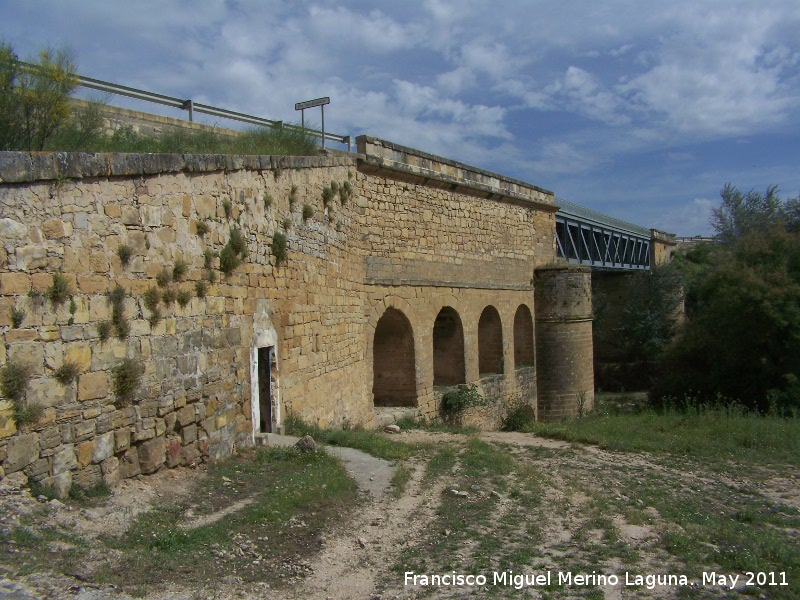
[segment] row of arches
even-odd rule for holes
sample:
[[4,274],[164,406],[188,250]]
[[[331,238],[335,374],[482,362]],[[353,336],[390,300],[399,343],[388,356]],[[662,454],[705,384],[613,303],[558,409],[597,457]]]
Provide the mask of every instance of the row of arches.
[[[415,346],[413,331],[409,320],[401,310],[390,306],[378,321],[375,331],[373,347],[373,397],[376,406],[414,406],[416,401]],[[466,383],[466,356],[463,325],[459,313],[451,306],[444,306],[434,320],[432,339],[433,351],[433,386],[451,386]],[[498,310],[490,304],[484,308],[480,316],[477,329],[478,347],[478,370],[481,378],[504,373],[504,362],[502,321]],[[533,366],[534,362],[533,322],[530,310],[525,304],[521,304],[515,313],[513,331],[514,369]]]

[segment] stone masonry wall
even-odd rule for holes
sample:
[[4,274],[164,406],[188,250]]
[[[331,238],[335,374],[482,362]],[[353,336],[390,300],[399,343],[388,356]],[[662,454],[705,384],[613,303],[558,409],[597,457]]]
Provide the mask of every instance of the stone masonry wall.
[[[372,400],[375,369],[375,333],[379,321],[390,307],[402,313],[390,335],[409,336],[414,367],[398,385],[415,391],[406,401],[424,418],[438,416],[441,393],[433,387],[433,327],[440,310],[450,306],[463,324],[465,379],[499,400],[520,399],[536,407],[537,371],[528,357],[525,365],[514,365],[514,318],[522,304],[534,316],[534,269],[555,259],[553,196],[544,190],[485,172],[455,175],[451,164],[417,166],[370,155],[301,158],[108,154],[0,153],[0,365],[24,364],[31,373],[22,404],[43,407],[39,421],[17,427],[12,402],[0,399],[0,476],[17,470],[64,493],[73,482],[85,486],[224,455],[251,441],[259,428],[258,347],[274,351],[270,429],[279,430],[290,413],[324,427],[380,422]],[[488,305],[498,311],[502,336],[502,373],[480,378],[477,322]],[[137,361],[146,368],[130,403],[116,394],[115,373],[125,358]],[[100,340],[99,324],[113,318],[110,295],[120,285],[127,333]],[[241,264],[227,276],[220,271],[220,254],[236,229],[248,244]],[[69,299],[57,307],[46,297],[57,273],[68,281]],[[65,363],[76,365],[80,374],[72,383],[60,384],[53,375]],[[271,247],[279,232],[287,237],[288,260],[278,263]],[[333,184],[352,193],[323,200],[323,190]],[[165,275],[184,263],[187,267],[179,280],[164,284]],[[496,426],[502,416],[496,411],[478,418],[485,426]],[[173,297],[159,303],[157,320],[150,302],[155,295]],[[130,263],[121,263],[119,246],[131,247]],[[184,307],[173,300],[178,291],[191,295]],[[15,328],[11,311],[25,316]],[[536,339],[536,331],[521,331],[527,340]]]
[[[132,155],[7,154],[3,155],[0,230],[0,325],[3,337],[0,364],[13,359],[31,370],[24,402],[45,408],[42,419],[17,431],[10,401],[0,403],[0,463],[4,472],[20,471],[64,492],[75,481],[83,486],[119,478],[229,453],[236,444],[246,443],[252,435],[249,377],[249,347],[259,328],[278,331],[278,363],[284,415],[292,411],[326,426],[338,418],[367,423],[371,418],[363,388],[362,291],[363,271],[359,262],[349,260],[349,210],[324,209],[320,194],[324,185],[356,176],[355,160],[335,158],[290,159]],[[242,232],[248,244],[246,261],[226,278],[219,270],[219,257],[206,269],[204,251],[220,252],[234,226]],[[132,404],[124,407],[114,393],[113,370],[127,356],[147,367]],[[124,315],[130,332],[121,339],[99,340],[98,324],[112,316],[107,294],[118,285],[124,289]],[[159,304],[163,317],[151,325],[144,298],[149,289],[191,292],[192,298],[186,306]],[[71,300],[55,307],[45,298],[57,272],[68,280]],[[278,266],[268,247],[275,233],[286,227],[290,260]],[[182,280],[161,289],[156,282],[161,271],[171,272],[179,260],[189,265]],[[79,378],[64,386],[53,375],[66,362],[78,365]],[[134,250],[128,266],[122,264],[116,250],[123,244]],[[18,329],[11,322],[11,309],[26,313]],[[315,215],[305,221],[300,214],[304,202],[314,207]],[[207,295],[198,298],[195,286],[205,280]],[[288,200],[292,186],[297,186],[291,210]],[[196,230],[200,222],[209,229],[202,237]]]

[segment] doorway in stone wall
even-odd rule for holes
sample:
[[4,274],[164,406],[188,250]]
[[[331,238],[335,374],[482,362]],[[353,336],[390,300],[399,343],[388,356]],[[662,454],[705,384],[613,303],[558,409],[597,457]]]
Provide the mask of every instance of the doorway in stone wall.
[[272,433],[273,413],[272,409],[273,401],[273,396],[272,392],[274,375],[274,346],[257,348],[258,397],[259,409],[259,422],[258,431],[261,433]]

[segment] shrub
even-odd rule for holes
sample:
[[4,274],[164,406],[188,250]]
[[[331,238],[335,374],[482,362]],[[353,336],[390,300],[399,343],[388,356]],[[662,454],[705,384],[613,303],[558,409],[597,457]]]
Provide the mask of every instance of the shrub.
[[112,375],[113,389],[117,397],[117,401],[118,405],[122,406],[130,404],[136,390],[139,386],[145,370],[143,364],[136,360],[128,358],[125,358],[117,365],[112,370]]
[[142,297],[144,306],[151,312],[155,310],[159,304],[161,300],[161,295],[156,287],[152,287],[145,291]]
[[125,267],[129,265],[131,258],[133,254],[133,250],[130,245],[124,244],[120,244],[117,249],[117,254],[123,267]]
[[80,369],[76,363],[65,361],[59,368],[54,371],[53,376],[60,384],[67,385],[72,383],[79,373]]
[[442,397],[441,410],[444,415],[448,417],[460,417],[467,408],[474,406],[484,406],[490,404],[489,400],[484,398],[481,394],[476,385],[472,384],[459,385],[457,389],[446,392]]
[[101,343],[107,341],[110,337],[111,333],[113,329],[113,323],[110,321],[100,321],[96,327],[98,336],[101,342]]
[[272,254],[276,259],[276,265],[286,261],[288,258],[287,243],[286,236],[280,232],[275,232],[270,246]]
[[340,203],[344,206],[352,195],[353,189],[349,181],[345,181],[339,188]]
[[[332,187],[327,186],[322,189],[322,196],[323,203],[326,207],[329,202],[333,199],[335,191]],[[334,181],[331,185],[335,185]]]
[[291,224],[292,224],[291,220],[287,217],[282,220],[281,224],[284,230],[287,231],[291,228]]
[[313,207],[308,204],[304,204],[302,210],[302,217],[304,221],[306,221],[311,218],[314,214],[314,210]]
[[51,302],[53,307],[57,307],[64,303],[66,300],[72,293],[71,287],[68,279],[59,272],[53,273],[52,285],[46,289],[44,296]]
[[235,253],[244,259],[248,253],[247,242],[239,229],[235,228],[231,228],[230,233],[229,241],[228,243]]
[[183,277],[188,271],[189,266],[187,262],[182,259],[177,259],[173,265],[172,276],[174,281],[180,281]]
[[18,426],[27,425],[34,425],[41,419],[44,413],[44,407],[38,404],[31,404],[23,406],[21,403],[15,403],[13,410],[13,417]]
[[196,232],[198,236],[203,237],[209,231],[209,227],[207,223],[203,221],[196,221]]
[[195,293],[198,298],[204,298],[207,293],[207,286],[206,281],[200,280],[195,283]]
[[188,305],[191,300],[192,295],[190,291],[185,289],[180,289],[177,294],[177,302],[180,307],[183,308]]
[[0,371],[0,391],[2,391],[3,397],[15,403],[21,402],[28,385],[31,375],[30,367],[10,357]]
[[156,282],[159,287],[166,287],[172,280],[172,273],[165,267],[163,267],[160,273],[156,274]]
[[154,328],[160,321],[162,317],[159,307],[155,307],[150,313],[148,317],[148,322],[151,328]]
[[212,266],[213,259],[218,255],[210,249],[206,248],[203,253],[204,257],[204,267],[209,270]]
[[68,124],[70,116],[69,97],[78,85],[74,63],[68,51],[47,49],[40,52],[33,68],[22,67],[17,61],[17,57],[10,45],[0,44],[0,150],[43,150],[47,140]]
[[226,219],[230,219],[232,214],[232,206],[231,202],[228,198],[224,198],[226,199],[223,199],[222,204],[224,212]]
[[292,211],[295,204],[297,200],[297,193],[298,189],[296,185],[293,184],[290,189],[290,192],[288,197],[289,207],[290,211]]
[[112,308],[112,315],[111,322],[116,332],[118,339],[122,340],[128,337],[130,327],[125,317],[124,310],[124,304],[126,293],[122,286],[118,285],[107,295]]
[[23,309],[18,309],[11,307],[10,314],[13,328],[17,329],[20,327],[26,315],[26,311]]
[[528,429],[531,424],[535,422],[535,411],[532,406],[519,399],[510,403],[507,412],[502,420],[501,427],[501,431],[524,431]]
[[269,210],[272,206],[274,201],[272,196],[269,193],[265,192],[263,196],[263,198],[264,206],[265,210]]
[[228,244],[221,249],[219,257],[220,261],[220,269],[226,276],[233,272],[241,263],[238,255],[229,244]]
[[172,288],[168,288],[163,291],[162,295],[162,299],[164,303],[167,307],[171,306],[175,301],[177,297],[177,292]]

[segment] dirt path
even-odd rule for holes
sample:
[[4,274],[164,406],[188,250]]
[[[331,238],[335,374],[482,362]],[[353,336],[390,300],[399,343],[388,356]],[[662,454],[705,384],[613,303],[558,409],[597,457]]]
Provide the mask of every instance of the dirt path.
[[[411,474],[402,494],[393,493],[391,482],[397,466],[354,449],[327,447],[328,452],[339,457],[359,488],[362,502],[350,519],[322,532],[320,550],[304,559],[304,576],[289,588],[270,589],[259,583],[243,584],[234,574],[214,583],[213,589],[186,589],[179,580],[147,590],[148,598],[275,598],[284,600],[503,597],[550,598],[583,597],[615,599],[682,597],[682,590],[674,585],[633,586],[604,582],[574,593],[562,587],[518,589],[500,585],[481,588],[408,586],[403,581],[403,571],[446,573],[453,571],[489,573],[519,565],[534,572],[623,573],[685,573],[690,567],[665,550],[664,540],[694,535],[668,516],[678,497],[710,511],[744,499],[775,513],[796,510],[800,472],[784,468],[778,474],[763,467],[749,475],[706,471],[685,461],[674,464],[667,458],[638,453],[619,453],[516,433],[487,432],[469,436],[410,430],[394,437],[400,441],[434,443],[434,448],[453,448],[448,463],[432,476],[428,465],[437,458],[429,452],[401,465]],[[70,527],[100,553],[105,551],[98,536],[126,529],[139,514],[166,498],[177,500],[176,490],[189,491],[202,472],[189,469],[163,472],[154,476],[121,483],[110,498],[96,508],[80,509],[55,501],[47,504],[51,521]],[[9,580],[0,560],[0,596],[26,600],[35,598],[126,599],[131,597],[110,586],[83,578],[79,564],[72,576],[37,573]],[[21,476],[0,481],[0,526],[22,522],[42,504],[27,494]],[[219,521],[249,505],[250,499],[245,497],[203,517],[202,523]],[[740,590],[709,588],[696,598],[737,597]],[[270,438],[270,445],[292,445],[297,438]],[[51,553],[70,549],[56,544],[42,549]],[[104,556],[89,555],[100,560],[113,560],[113,553]],[[202,522],[189,520],[189,528]],[[712,558],[707,568],[716,568]]]

